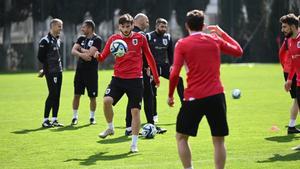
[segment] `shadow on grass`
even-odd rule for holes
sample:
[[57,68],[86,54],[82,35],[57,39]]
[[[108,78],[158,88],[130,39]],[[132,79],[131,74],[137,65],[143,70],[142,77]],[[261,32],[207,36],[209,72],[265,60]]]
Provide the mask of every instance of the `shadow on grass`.
[[51,131],[55,132],[68,131],[78,130],[86,127],[91,126],[91,124],[86,124],[84,125],[79,126],[75,125],[70,125],[62,127],[51,128]]
[[300,136],[298,136],[295,134],[289,134],[291,135],[279,136],[270,137],[264,138],[269,141],[273,141],[281,143],[290,142],[294,140],[299,140],[300,138]]
[[14,131],[10,133],[19,134],[29,134],[29,133],[43,130],[49,129],[50,128],[38,127],[40,128],[32,129],[25,129],[17,131]]
[[109,161],[121,159],[126,158],[132,157],[138,155],[137,153],[130,153],[130,152],[114,155],[104,155],[108,153],[109,152],[99,152],[99,153],[92,155],[85,159],[80,159],[72,158],[74,159],[69,159],[63,162],[78,161],[80,161],[80,165],[84,165],[86,166],[91,165],[95,165],[97,161],[101,160],[102,161]]
[[97,141],[98,143],[103,144],[113,144],[122,142],[126,142],[131,140],[132,139],[126,136],[120,136],[120,137],[109,139],[104,139]]
[[256,161],[259,163],[267,163],[271,162],[284,161],[300,161],[300,151],[296,151],[296,152],[289,154],[286,155],[274,154],[274,156],[262,161]]

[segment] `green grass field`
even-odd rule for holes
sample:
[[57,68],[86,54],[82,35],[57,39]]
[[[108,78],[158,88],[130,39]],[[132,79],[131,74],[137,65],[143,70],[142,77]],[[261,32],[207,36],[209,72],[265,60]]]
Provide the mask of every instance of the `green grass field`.
[[[175,121],[179,106],[179,101],[176,94],[177,101],[174,108],[169,108],[166,103],[168,87],[168,81],[161,79],[161,86],[158,91],[159,126],[169,130],[165,135],[158,135],[153,139],[139,139],[139,153],[129,154],[129,147],[132,139],[124,136],[126,97],[122,99],[114,109],[115,113],[114,124],[116,128],[116,132],[114,136],[103,139],[98,138],[98,133],[107,127],[102,110],[102,96],[111,78],[112,71],[99,71],[99,87],[98,108],[96,113],[97,125],[89,126],[89,100],[86,95],[82,98],[79,110],[79,124],[74,127],[69,126],[72,116],[73,81],[74,71],[64,72],[59,115],[60,122],[64,123],[66,127],[46,129],[41,128],[44,104],[47,92],[45,79],[36,78],[37,73],[6,74],[0,73],[0,168],[10,169],[33,168],[42,169],[47,168],[64,169],[69,168],[134,169],[181,169],[182,165],[177,154],[175,135]],[[291,100],[289,96],[283,89],[283,79],[280,65],[270,65],[259,64],[255,65],[222,65],[221,71],[223,83],[225,87],[228,110],[228,118],[230,130],[230,135],[226,137],[227,153],[226,169],[283,169],[300,168],[300,151],[294,151],[290,148],[300,144],[300,135],[286,135],[286,129],[289,119],[289,111]],[[211,138],[207,122],[204,118],[199,128],[198,136],[190,139],[192,150],[194,168],[210,169],[214,168]],[[231,98],[231,91],[235,88],[239,88],[242,92],[242,98],[235,100]],[[279,126],[280,131],[270,131],[273,125]],[[143,110],[141,114],[142,122],[146,122]],[[299,118],[296,124],[300,124]]]

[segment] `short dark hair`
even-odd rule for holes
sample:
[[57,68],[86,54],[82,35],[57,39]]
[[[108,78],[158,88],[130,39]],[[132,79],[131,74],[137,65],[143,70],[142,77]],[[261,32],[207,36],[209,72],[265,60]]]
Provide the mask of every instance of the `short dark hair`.
[[156,21],[156,25],[158,25],[162,23],[163,24],[168,24],[168,21],[166,19],[162,18],[157,18]]
[[132,26],[133,22],[133,18],[130,14],[126,13],[128,14],[125,14],[121,16],[120,16],[119,20],[119,24],[121,24],[130,23]]
[[192,10],[188,12],[187,11],[186,19],[186,23],[190,30],[195,31],[201,31],[204,25],[204,12],[201,10]]
[[95,29],[95,24],[93,20],[86,20],[82,23],[85,24],[89,27],[92,28],[93,32]]
[[291,25],[295,25],[296,27],[297,28],[298,28],[299,20],[299,19],[295,14],[291,13],[286,15],[285,15],[280,18],[280,22],[283,23],[287,24],[291,26]]

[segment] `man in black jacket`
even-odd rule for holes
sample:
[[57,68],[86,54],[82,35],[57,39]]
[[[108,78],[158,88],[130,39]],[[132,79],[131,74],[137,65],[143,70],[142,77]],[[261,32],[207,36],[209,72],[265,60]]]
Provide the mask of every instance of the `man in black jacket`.
[[[156,27],[155,31],[150,32],[146,35],[152,53],[154,57],[156,62],[159,75],[165,78],[165,79],[169,79],[170,73],[172,67],[173,61],[173,44],[171,36],[168,32],[167,34],[168,23],[166,19],[160,18],[156,19]],[[154,93],[153,109],[153,113],[154,121],[158,123],[157,106],[157,98],[156,100],[157,93],[157,89],[153,86],[156,84],[152,84],[153,93]],[[183,100],[183,94],[184,90],[183,79],[180,77],[177,87],[177,92],[179,96],[181,101]]]
[[[44,120],[41,127],[50,127],[55,126],[59,127],[64,125],[58,122],[57,118],[59,107],[60,96],[62,81],[62,66],[60,50],[60,46],[61,40],[60,42],[59,36],[63,28],[63,24],[62,20],[56,18],[51,20],[50,25],[50,32],[44,37],[40,40],[39,44],[38,57],[39,61],[43,64],[43,72],[46,78],[48,90],[49,93],[45,103],[44,116]],[[49,115],[52,108],[52,123],[49,119]]]

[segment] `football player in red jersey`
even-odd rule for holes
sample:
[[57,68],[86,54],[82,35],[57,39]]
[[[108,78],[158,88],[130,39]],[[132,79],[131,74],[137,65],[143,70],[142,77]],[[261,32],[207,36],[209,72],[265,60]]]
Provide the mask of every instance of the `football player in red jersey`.
[[[295,93],[295,98],[297,98],[295,101],[296,105],[298,102],[298,106],[292,107],[291,112],[291,118],[290,123],[288,129],[288,134],[300,133],[300,130],[295,127],[295,122],[298,112],[299,103],[300,99],[300,84],[298,74],[300,77],[300,35],[298,31],[298,29],[299,19],[293,14],[287,14],[289,15],[285,15],[280,18],[281,26],[281,30],[286,38],[285,42],[283,43],[283,47],[281,47],[280,51],[280,55],[282,59],[280,59],[281,63],[285,59],[283,57],[285,54],[286,62],[284,65],[284,69],[288,68],[289,74],[288,72],[288,76],[286,80],[285,87],[286,91],[290,91],[291,93]],[[293,78],[297,78],[296,86],[298,87],[293,86]],[[283,49],[285,46],[285,50]],[[295,81],[294,84],[295,86]],[[296,77],[295,76],[296,73]]]
[[220,79],[220,62],[221,64],[220,52],[238,57],[242,55],[243,51],[238,43],[225,32],[217,26],[209,26],[208,28],[212,34],[207,34],[202,32],[204,25],[204,15],[203,11],[197,10],[193,10],[187,13],[185,26],[189,33],[189,36],[179,40],[175,46],[175,50],[173,66],[170,77],[169,86],[169,95],[168,102],[169,106],[173,106],[174,102],[173,94],[178,82],[181,68],[184,64],[187,71],[187,87],[184,92],[184,100],[178,115],[176,125],[176,136],[178,152],[184,168],[193,168],[190,148],[188,142],[189,136],[197,136],[198,126],[203,116],[206,116],[208,122],[211,130],[212,139],[214,147],[214,151],[215,169],[223,169],[225,165],[226,157],[225,141],[224,136],[229,135],[226,114],[226,104],[223,86]]
[[115,34],[109,37],[105,46],[102,53],[96,52],[94,56],[100,61],[104,61],[106,57],[108,57],[110,53],[110,46],[113,41],[119,39],[125,41],[128,47],[128,52],[121,57],[117,57],[114,66],[114,73],[111,81],[106,90],[104,97],[104,112],[106,120],[108,124],[108,129],[100,133],[98,137],[104,138],[109,135],[114,135],[113,118],[113,107],[121,98],[125,93],[128,98],[128,103],[131,109],[132,119],[132,142],[130,150],[132,152],[137,152],[137,141],[139,132],[140,124],[140,112],[143,93],[143,80],[142,67],[143,63],[142,54],[145,54],[148,63],[151,70],[153,74],[154,80],[158,88],[159,85],[159,79],[156,66],[155,61],[150,51],[147,40],[144,35],[132,31],[133,27],[133,20],[132,16],[128,14],[125,14],[119,17],[119,27],[120,33]]

